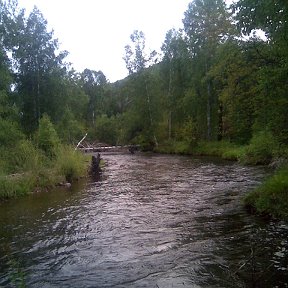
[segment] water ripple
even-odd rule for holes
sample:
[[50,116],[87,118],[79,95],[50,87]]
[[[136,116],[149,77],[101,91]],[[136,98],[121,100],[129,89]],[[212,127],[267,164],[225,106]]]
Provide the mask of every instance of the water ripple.
[[[287,276],[288,229],[287,223],[264,222],[255,217],[248,215],[241,205],[241,196],[261,182],[267,173],[263,168],[245,167],[229,162],[217,161],[206,158],[193,159],[188,157],[149,155],[126,155],[102,155],[106,162],[106,167],[99,182],[91,182],[79,189],[68,192],[58,191],[19,200],[1,207],[0,214],[1,231],[0,236],[0,286],[13,287],[12,278],[19,277],[19,266],[24,271],[27,287],[201,287],[277,287],[285,287]],[[257,277],[257,283],[252,283]],[[272,279],[266,275],[273,275]]]

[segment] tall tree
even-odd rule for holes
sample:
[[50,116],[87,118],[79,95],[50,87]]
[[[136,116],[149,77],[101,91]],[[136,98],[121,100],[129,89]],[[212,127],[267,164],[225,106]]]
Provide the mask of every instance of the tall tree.
[[215,59],[215,53],[220,44],[224,42],[231,34],[232,26],[229,14],[223,0],[195,0],[189,4],[188,9],[184,15],[183,23],[192,57],[194,58],[194,62],[197,67],[197,73],[202,74],[202,81],[205,83],[206,87],[201,93],[206,95],[206,101],[207,105],[206,109],[207,135],[207,139],[210,140],[212,135],[212,106],[215,101],[214,93],[211,79],[208,77],[208,73]]
[[161,48],[163,53],[163,58],[161,64],[162,79],[166,96],[164,106],[167,110],[168,116],[168,138],[170,139],[172,136],[173,124],[177,119],[181,121],[183,115],[183,111],[179,112],[179,101],[183,98],[185,89],[188,85],[189,79],[189,66],[190,62],[187,43],[184,40],[181,31],[176,31],[175,29],[171,29],[166,33],[166,37],[163,44]]
[[97,116],[101,116],[99,115],[105,112],[103,110],[104,94],[104,88],[107,83],[107,81],[106,77],[103,73],[102,71],[97,71],[86,69],[81,73],[82,88],[83,87],[84,92],[88,95],[89,99],[87,113],[87,120],[92,122],[93,126],[95,125],[96,114],[100,114]]
[[239,28],[243,34],[248,35],[255,29],[260,29],[265,32],[266,36],[273,41],[288,41],[288,2],[284,0],[277,0],[279,1],[269,0],[264,1],[258,0],[239,0],[232,5],[233,10],[237,13],[236,17]]
[[238,26],[242,33],[249,35],[255,29],[261,29],[266,33],[267,41],[262,43],[260,47],[254,44],[255,55],[263,62],[259,69],[260,80],[257,86],[258,100],[258,108],[256,112],[257,118],[254,125],[255,130],[266,129],[270,130],[281,143],[288,144],[288,117],[287,113],[288,103],[287,91],[288,87],[287,77],[288,69],[288,52],[287,48],[288,42],[288,2],[283,0],[275,1],[270,0],[264,1],[240,0],[232,6],[237,14],[235,15],[238,22]]
[[155,125],[153,117],[153,113],[152,109],[157,107],[152,107],[151,102],[151,97],[152,97],[150,88],[149,84],[149,75],[145,69],[150,66],[158,60],[156,58],[157,54],[154,50],[150,53],[146,53],[145,37],[144,32],[136,30],[131,34],[130,38],[132,42],[132,48],[130,44],[125,46],[125,55],[123,58],[125,62],[130,75],[132,74],[136,75],[137,80],[143,79],[144,88],[143,86],[142,90],[146,92],[144,92],[146,100],[146,106],[145,104],[141,108],[147,107],[147,110],[142,111],[147,115],[149,115],[150,129],[153,135],[154,143],[157,147],[158,143],[157,138],[155,132]]
[[7,47],[12,53],[15,75],[16,73],[16,88],[20,95],[20,108],[23,114],[23,122],[24,126],[27,131],[33,131],[37,126],[41,115],[46,112],[55,120],[55,111],[61,107],[59,104],[61,96],[61,88],[58,82],[65,75],[66,71],[63,61],[68,52],[63,52],[57,53],[58,49],[58,41],[53,38],[53,32],[47,32],[47,22],[39,10],[35,6],[28,18],[24,18],[24,14],[21,13],[15,16],[14,24],[10,26],[11,30],[11,36]]

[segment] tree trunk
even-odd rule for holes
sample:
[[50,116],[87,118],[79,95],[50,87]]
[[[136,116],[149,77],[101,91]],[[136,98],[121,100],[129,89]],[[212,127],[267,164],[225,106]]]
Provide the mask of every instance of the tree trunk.
[[171,93],[172,87],[172,66],[171,61],[170,59],[169,66],[169,76],[168,93],[168,98],[170,109],[169,113],[168,126],[168,136],[169,140],[171,139],[172,129],[172,117],[171,104],[171,100],[170,102],[172,91]]
[[223,137],[224,132],[223,129],[223,107],[222,103],[219,103],[218,119],[218,141],[221,141]]
[[170,109],[169,114],[169,116],[168,123],[169,121],[168,126],[168,134],[169,140],[171,140],[172,132],[172,112]]
[[153,131],[153,137],[155,145],[158,146],[158,142],[154,131],[153,122],[152,114],[151,109],[150,96],[148,90],[148,86],[146,76],[145,79],[145,84],[146,92],[148,107],[150,122],[151,127]]
[[212,81],[208,80],[207,87],[207,140],[210,141],[211,139],[211,82]]

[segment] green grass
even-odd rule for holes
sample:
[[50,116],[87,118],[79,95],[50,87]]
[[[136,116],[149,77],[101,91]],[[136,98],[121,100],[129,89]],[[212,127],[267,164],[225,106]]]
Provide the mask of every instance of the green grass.
[[67,181],[67,182],[71,183],[77,179],[86,175],[88,170],[88,166],[90,162],[87,156],[78,151],[74,151],[74,148],[69,146],[59,146],[55,156],[52,160],[47,157],[29,141],[23,141],[16,146],[15,150],[8,149],[4,151],[3,156],[0,160],[0,199],[14,198],[15,197],[26,195],[35,191],[41,191],[50,189],[59,183]]
[[244,202],[246,206],[251,208],[260,214],[270,215],[275,218],[288,219],[288,166],[278,171],[266,181],[259,187],[250,193],[245,197]]
[[88,157],[80,152],[79,151],[75,151],[72,147],[68,146],[63,146],[57,151],[56,155],[55,166],[59,174],[64,176],[67,182],[71,183],[77,179],[86,175],[88,167]]
[[0,199],[8,198],[12,198],[20,196],[27,195],[31,190],[34,184],[32,178],[30,177],[23,177],[23,175],[17,176],[13,176],[1,175],[0,178]]
[[153,151],[157,153],[170,154],[182,154],[189,155],[193,154],[193,147],[188,143],[184,141],[177,141],[169,140],[171,141],[166,141],[166,142],[162,144],[157,147],[155,147]]
[[196,145],[192,145],[184,141],[168,141],[163,144],[158,146],[154,151],[159,153],[174,154],[199,155],[197,156],[215,156],[220,157],[227,160],[233,160],[237,161],[241,158],[245,150],[245,146],[238,146],[234,144],[227,141],[217,141],[209,142],[201,141]]
[[244,146],[239,146],[228,141],[214,141],[210,142],[199,142],[195,150],[195,154],[200,155],[213,156],[217,156],[223,158],[227,160],[239,160],[244,150]]

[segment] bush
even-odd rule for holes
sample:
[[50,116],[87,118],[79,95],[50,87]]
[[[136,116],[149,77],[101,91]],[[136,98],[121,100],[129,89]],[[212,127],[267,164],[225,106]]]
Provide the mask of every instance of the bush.
[[109,144],[114,145],[117,143],[118,137],[118,122],[116,118],[112,117],[108,118],[107,115],[102,115],[96,119],[96,123],[95,134],[96,138],[101,142],[103,142]]
[[72,112],[68,109],[66,109],[61,120],[58,124],[56,128],[58,134],[61,139],[62,143],[72,144],[74,142],[78,142],[85,134],[86,129],[82,123],[76,120]]
[[88,165],[87,157],[79,151],[75,151],[72,147],[68,146],[62,146],[57,150],[55,164],[58,174],[62,175],[65,177],[66,181],[70,183],[86,174]]
[[278,218],[288,219],[288,166],[278,171],[258,188],[250,193],[245,197],[244,201],[246,205],[255,209],[258,213],[267,214],[271,215]]
[[0,118],[0,146],[5,147],[14,147],[20,140],[24,139],[24,135],[21,131],[17,123],[6,120]]
[[189,143],[185,141],[178,141],[171,140],[167,141],[157,147],[154,148],[154,152],[169,154],[182,154],[186,155],[193,154],[193,148],[190,143]]
[[36,135],[37,143],[38,143],[38,147],[43,150],[46,155],[51,158],[55,157],[55,152],[59,145],[60,145],[60,141],[56,131],[48,115],[46,114],[45,113],[39,121],[39,126],[38,131]]
[[31,192],[33,188],[33,182],[30,177],[17,176],[13,177],[4,175],[0,175],[0,199],[9,198],[25,195]]
[[273,158],[273,154],[275,150],[278,150],[278,143],[273,137],[272,133],[268,131],[261,131],[254,135],[251,140],[250,143],[245,150],[240,160],[245,163],[248,164],[256,165],[261,164],[269,164]]
[[44,164],[44,156],[41,150],[37,149],[30,140],[22,140],[16,145],[15,149],[11,149],[7,152],[7,156],[6,159],[8,168],[8,172],[13,173],[26,172],[30,171],[37,172]]
[[221,157],[227,160],[239,160],[239,159],[243,153],[244,149],[244,147],[242,146],[238,146],[230,142],[226,141],[221,141],[205,142],[201,141],[203,142],[199,142],[195,150],[195,154],[200,155],[214,156]]
[[236,161],[240,160],[245,152],[245,146],[231,146],[231,147],[224,151],[222,155],[222,157],[223,159]]
[[184,142],[188,143],[190,145],[194,145],[194,147],[197,143],[198,138],[197,133],[197,126],[196,124],[191,117],[187,119],[179,130],[177,134],[177,138],[183,143]]

